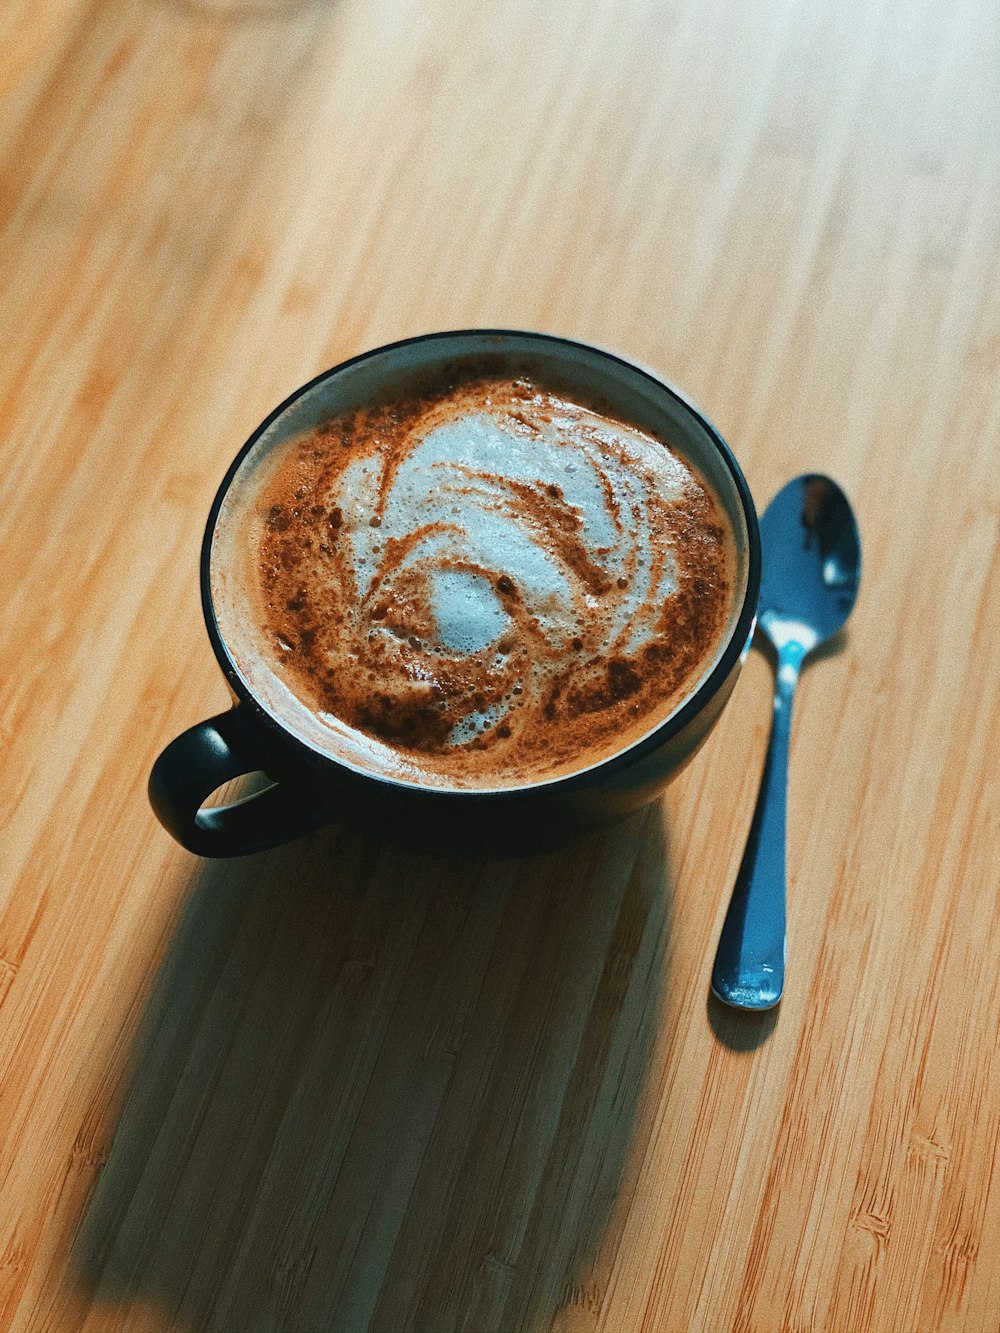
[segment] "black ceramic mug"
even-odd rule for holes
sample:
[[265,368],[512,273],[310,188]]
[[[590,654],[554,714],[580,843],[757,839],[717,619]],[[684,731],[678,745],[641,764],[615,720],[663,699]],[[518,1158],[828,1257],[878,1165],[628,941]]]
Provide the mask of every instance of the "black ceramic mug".
[[[337,820],[364,825],[422,849],[510,856],[540,850],[624,817],[654,799],[703,742],[730,696],[752,635],[760,577],[760,544],[755,506],[736,460],[716,430],[682,394],[652,373],[607,351],[554,336],[525,332],[472,330],[425,335],[370,351],[326,372],[292,394],[257,429],[231,465],[211,508],[202,548],[201,591],[209,637],[234,699],[229,711],[194,726],[171,742],[156,760],[148,787],[156,816],[182,845],[201,856],[226,857],[263,850]],[[462,790],[380,776],[330,754],[275,716],[223,637],[213,600],[213,574],[227,557],[225,542],[219,540],[219,520],[232,487],[256,468],[267,451],[336,414],[370,402],[398,384],[468,356],[498,356],[598,398],[616,414],[671,441],[709,481],[725,512],[735,542],[737,587],[734,608],[715,660],[671,713],[642,738],[612,756],[569,775],[513,788]],[[272,785],[228,806],[208,807],[203,804],[218,787],[235,777],[262,771]]]

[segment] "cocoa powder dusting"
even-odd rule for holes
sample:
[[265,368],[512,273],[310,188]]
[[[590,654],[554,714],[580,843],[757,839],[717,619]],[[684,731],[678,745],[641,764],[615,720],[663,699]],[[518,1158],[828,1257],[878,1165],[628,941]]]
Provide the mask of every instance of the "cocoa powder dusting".
[[[449,369],[450,401],[440,382],[408,397],[334,418],[293,444],[263,491],[257,566],[270,643],[276,643],[275,668],[309,706],[389,745],[417,769],[462,786],[515,784],[596,761],[665,715],[714,654],[732,608],[734,547],[717,500],[692,471],[676,498],[648,502],[654,557],[643,576],[618,492],[602,474],[594,484],[626,553],[615,570],[589,535],[588,518],[568,486],[541,477],[536,483],[513,475],[498,488],[502,514],[542,541],[547,557],[570,581],[578,617],[561,638],[508,569],[482,567],[474,557],[437,556],[449,578],[486,580],[506,625],[485,647],[446,652],[422,560],[424,552],[448,552],[467,495],[479,497],[486,482],[473,470],[452,473],[457,518],[437,518],[405,534],[382,532],[387,500],[415,443],[443,420],[485,409],[527,439],[555,415],[549,393],[525,376],[471,375],[460,367]],[[676,589],[642,609],[652,635],[633,648],[625,630],[610,645],[605,641],[617,601],[662,574],[665,561],[674,561]],[[334,501],[344,470],[361,457],[376,461],[379,479],[374,511],[356,512]],[[352,541],[363,526],[378,566],[361,574],[353,567]],[[573,408],[558,399],[560,420]]]

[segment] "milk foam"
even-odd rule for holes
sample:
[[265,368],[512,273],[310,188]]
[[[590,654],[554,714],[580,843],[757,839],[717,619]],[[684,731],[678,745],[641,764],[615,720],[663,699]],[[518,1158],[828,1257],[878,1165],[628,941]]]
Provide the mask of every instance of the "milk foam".
[[[477,653],[499,639],[511,621],[497,596],[494,579],[506,575],[554,648],[579,635],[586,622],[599,615],[603,630],[598,651],[607,651],[624,635],[627,652],[635,652],[655,636],[654,613],[676,589],[676,564],[652,546],[648,492],[668,503],[679,498],[688,472],[660,445],[627,426],[578,410],[572,418],[556,415],[533,430],[481,412],[439,425],[418,441],[390,477],[388,460],[361,457],[344,470],[324,501],[341,509],[363,615],[373,595],[392,595],[393,585],[417,572],[427,583],[436,624],[425,648],[434,653]],[[586,557],[617,595],[599,600],[561,554],[542,516],[526,507],[513,482],[547,498],[550,485],[561,490],[560,508],[575,517]],[[386,569],[389,543],[414,538],[402,560]],[[372,633],[392,632],[372,622]]]
[[522,380],[472,381],[438,394],[354,412],[282,445],[258,489],[250,580],[259,584],[260,659],[240,663],[245,675],[287,715],[299,713],[310,737],[322,728],[332,754],[402,780],[471,787],[520,785],[614,752],[662,716],[713,659],[731,608],[732,547],[717,502],[686,461],[658,439],[629,424]]

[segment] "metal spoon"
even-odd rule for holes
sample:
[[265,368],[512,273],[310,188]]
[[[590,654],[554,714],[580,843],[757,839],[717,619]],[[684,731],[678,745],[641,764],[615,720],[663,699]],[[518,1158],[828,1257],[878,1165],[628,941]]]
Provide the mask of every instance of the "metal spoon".
[[841,628],[853,608],[860,580],[861,557],[858,527],[849,502],[835,482],[821,475],[803,475],[785,486],[766,509],[760,524],[763,558],[762,580],[758,608],[758,628],[778,652],[772,728],[761,787],[746,847],[719,943],[711,983],[713,993],[728,1005],[750,1010],[769,1009],[780,1001],[784,985],[786,918],[786,806],[788,755],[793,697],[804,658]]

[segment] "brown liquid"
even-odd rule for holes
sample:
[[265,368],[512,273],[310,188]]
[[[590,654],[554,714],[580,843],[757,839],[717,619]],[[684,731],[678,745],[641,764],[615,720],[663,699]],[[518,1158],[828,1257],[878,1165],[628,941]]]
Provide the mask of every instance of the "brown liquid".
[[488,377],[429,387],[421,393],[348,413],[285,446],[256,503],[251,547],[264,654],[274,672],[316,716],[330,716],[388,748],[371,767],[406,780],[460,787],[518,786],[588,767],[628,746],[670,713],[714,660],[731,614],[734,578],[734,543],[722,508],[702,479],[662,441],[526,379]]

